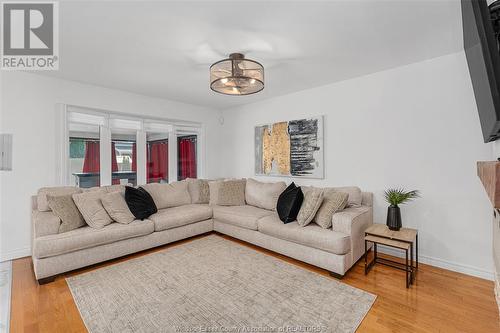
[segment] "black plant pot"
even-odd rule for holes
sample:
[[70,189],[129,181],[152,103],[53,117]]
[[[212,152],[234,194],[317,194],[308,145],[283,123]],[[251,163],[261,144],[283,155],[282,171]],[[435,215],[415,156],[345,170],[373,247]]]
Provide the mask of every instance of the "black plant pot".
[[391,230],[398,231],[402,226],[402,222],[400,208],[396,205],[392,205],[388,207],[387,219],[386,223],[389,229]]

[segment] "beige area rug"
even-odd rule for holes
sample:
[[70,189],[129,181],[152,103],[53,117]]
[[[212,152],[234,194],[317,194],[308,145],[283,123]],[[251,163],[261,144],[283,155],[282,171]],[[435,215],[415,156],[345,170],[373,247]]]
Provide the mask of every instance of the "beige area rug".
[[91,333],[106,332],[271,332],[354,332],[375,301],[376,296],[333,279],[301,268],[214,234],[151,254],[66,279],[86,327]]

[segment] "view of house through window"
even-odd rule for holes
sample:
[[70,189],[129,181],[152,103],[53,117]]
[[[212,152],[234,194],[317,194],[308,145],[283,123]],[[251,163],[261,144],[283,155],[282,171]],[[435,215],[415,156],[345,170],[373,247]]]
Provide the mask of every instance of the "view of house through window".
[[69,163],[62,163],[61,168],[66,176],[62,181],[84,188],[113,184],[130,185],[136,186],[148,183],[167,183],[188,178],[196,178],[200,176],[200,166],[198,145],[200,138],[200,128],[180,125],[166,121],[137,118],[116,113],[82,109],[75,107],[70,107],[78,110],[67,112],[68,135],[66,141],[69,145],[68,151]]
[[122,132],[118,133],[112,132],[111,153],[112,184],[119,184],[126,185],[128,184],[137,185],[137,157],[136,136],[135,132],[126,133]]
[[183,180],[187,178],[197,178],[197,135],[182,135],[177,137],[178,143],[178,180]]
[[70,184],[85,188],[96,186],[100,186],[100,135],[99,126],[95,125],[81,124],[70,124],[69,143],[69,174]]

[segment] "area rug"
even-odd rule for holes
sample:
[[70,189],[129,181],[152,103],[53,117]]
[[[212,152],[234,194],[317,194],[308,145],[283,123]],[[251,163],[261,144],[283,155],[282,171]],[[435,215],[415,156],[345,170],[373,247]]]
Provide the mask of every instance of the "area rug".
[[215,235],[211,235],[154,253],[66,279],[80,313],[87,328],[91,333],[108,332],[267,332],[354,332],[375,301],[376,296],[333,279],[301,268],[237,243]]

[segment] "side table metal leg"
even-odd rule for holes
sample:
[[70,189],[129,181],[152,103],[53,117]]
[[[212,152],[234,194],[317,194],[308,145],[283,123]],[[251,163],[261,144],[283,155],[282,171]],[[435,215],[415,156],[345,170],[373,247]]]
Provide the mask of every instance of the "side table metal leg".
[[408,264],[408,251],[406,248],[405,252],[406,256],[405,266],[406,280],[406,288],[409,288],[409,284],[408,271],[409,271]]
[[410,252],[410,284],[413,284],[414,278],[414,262],[413,257],[414,259],[413,247],[413,243],[411,243]]
[[367,246],[367,242],[368,241],[364,240],[365,254],[365,259],[364,257],[365,263],[365,275],[367,275],[368,267],[368,255]]
[[418,271],[418,265],[419,261],[418,260],[418,234],[417,232],[416,239],[416,268]]

